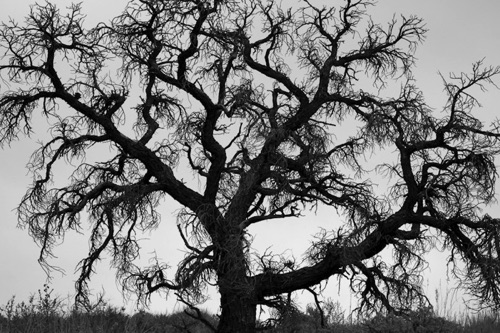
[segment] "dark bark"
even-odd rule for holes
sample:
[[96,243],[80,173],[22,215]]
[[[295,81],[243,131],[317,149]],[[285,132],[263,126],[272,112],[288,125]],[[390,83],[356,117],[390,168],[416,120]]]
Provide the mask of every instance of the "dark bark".
[[257,299],[255,293],[255,287],[247,276],[246,261],[242,249],[241,242],[238,238],[232,242],[225,242],[225,249],[220,251],[217,270],[218,274],[218,284],[220,296],[220,317],[218,331],[222,333],[233,332],[255,332]]
[[221,289],[221,296],[220,300],[221,304],[221,314],[219,320],[218,333],[231,333],[236,332],[247,333],[251,333],[255,332],[257,306],[255,297],[251,296],[253,292],[251,290],[247,293],[241,290],[231,290],[225,291]]

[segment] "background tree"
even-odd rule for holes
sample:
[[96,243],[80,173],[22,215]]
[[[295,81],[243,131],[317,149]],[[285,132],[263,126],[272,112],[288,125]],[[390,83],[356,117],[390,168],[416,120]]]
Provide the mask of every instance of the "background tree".
[[[441,114],[427,106],[411,77],[415,48],[426,32],[419,17],[402,17],[382,26],[371,21],[365,12],[372,1],[346,1],[337,7],[318,7],[306,0],[298,8],[285,9],[270,1],[140,1],[131,1],[121,16],[86,30],[79,5],[72,5],[65,14],[50,3],[34,6],[23,25],[13,22],[2,25],[0,36],[3,58],[0,69],[4,84],[0,98],[0,142],[7,144],[32,130],[32,122],[42,116],[48,120],[50,138],[35,151],[29,164],[34,180],[18,208],[19,220],[41,247],[40,262],[47,267],[55,246],[68,230],[80,230],[87,221],[91,225],[89,256],[80,261],[77,285],[77,302],[88,303],[88,283],[97,261],[108,252],[124,288],[145,300],[154,292],[173,291],[180,300],[193,307],[202,300],[207,285],[216,285],[221,297],[219,332],[253,332],[258,304],[282,309],[290,304],[290,292],[313,288],[334,275],[343,275],[360,299],[359,310],[368,312],[385,308],[398,314],[428,302],[421,285],[426,253],[440,243],[450,254],[451,271],[483,306],[500,306],[500,220],[480,215],[480,208],[493,200],[496,171],[493,158],[499,153],[499,122],[486,126],[473,113],[478,103],[470,92],[475,87],[484,88],[500,70],[475,63],[470,74],[453,75],[444,85],[449,99]],[[342,214],[345,223],[322,231],[313,239],[304,261],[251,251],[253,224],[301,217],[303,212],[319,205],[332,207]],[[140,249],[136,234],[156,228],[161,221],[157,210],[164,197],[170,197],[185,208],[178,214],[177,230],[188,252],[171,277],[167,264],[157,260],[147,268],[136,264]],[[63,186],[54,181],[54,168],[68,160],[75,170]],[[374,175],[389,174],[391,185],[382,196],[374,190]],[[372,170],[365,159],[380,150],[393,159]],[[395,80],[402,86],[394,97],[383,97],[384,88]],[[393,249],[393,261],[384,261],[380,252]],[[195,182],[183,181],[189,168],[195,176]],[[340,128],[353,128],[347,136]],[[359,80],[373,84],[360,86]]]

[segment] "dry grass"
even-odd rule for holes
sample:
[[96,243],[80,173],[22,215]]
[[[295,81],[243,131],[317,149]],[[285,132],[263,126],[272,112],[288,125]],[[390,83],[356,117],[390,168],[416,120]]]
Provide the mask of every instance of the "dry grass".
[[[178,313],[157,315],[141,311],[132,315],[126,314],[123,309],[110,306],[105,303],[88,312],[76,311],[69,306],[69,302],[52,295],[52,291],[47,285],[27,300],[17,303],[14,296],[4,305],[0,306],[0,333],[92,333],[96,332],[117,333],[178,333],[182,332],[201,333],[210,332],[205,326],[184,313]],[[490,313],[463,313],[457,316],[448,307],[450,295],[443,294],[444,298],[439,298],[440,294],[436,293],[439,306],[435,310],[428,308],[418,310],[405,317],[399,317],[391,315],[378,315],[369,319],[354,321],[346,316],[340,305],[328,299],[325,305],[328,310],[322,327],[319,313],[310,305],[305,312],[296,311],[275,327],[264,332],[273,333],[303,332],[368,333],[415,332],[444,333],[500,333],[500,318]],[[205,313],[206,319],[215,324],[215,317]]]

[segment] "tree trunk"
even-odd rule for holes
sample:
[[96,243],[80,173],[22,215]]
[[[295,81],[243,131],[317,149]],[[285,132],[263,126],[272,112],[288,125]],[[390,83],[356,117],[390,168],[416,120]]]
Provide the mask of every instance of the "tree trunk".
[[225,265],[221,265],[221,270],[219,271],[218,282],[219,292],[221,296],[220,302],[221,306],[221,312],[218,329],[218,333],[246,333],[255,332],[256,310],[257,303],[255,295],[255,287],[251,282],[246,275],[245,261],[240,242],[233,246],[231,251],[226,251],[220,256],[221,260]]
[[254,299],[247,294],[242,296],[242,293],[228,292],[221,292],[221,314],[217,333],[255,333],[256,315],[256,303]]
[[[215,265],[217,272],[217,283],[221,297],[220,301],[221,311],[217,333],[255,333],[257,299],[255,286],[253,282],[247,275],[247,259],[245,255],[243,238],[239,223],[243,220],[246,215],[246,208],[244,209],[236,210],[243,212],[240,214],[235,214],[222,220],[220,216],[216,216],[206,222],[208,226],[212,220],[216,222],[210,232],[216,249],[214,252],[215,261]],[[238,221],[232,223],[227,221]]]

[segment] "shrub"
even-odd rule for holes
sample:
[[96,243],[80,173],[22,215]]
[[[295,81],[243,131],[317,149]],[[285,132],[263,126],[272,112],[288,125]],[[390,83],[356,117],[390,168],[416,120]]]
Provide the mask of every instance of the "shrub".
[[461,331],[461,326],[458,324],[443,318],[436,316],[432,308],[428,307],[412,311],[406,315],[398,316],[393,314],[381,315],[380,314],[365,322],[368,332],[379,333],[429,333],[455,333]]

